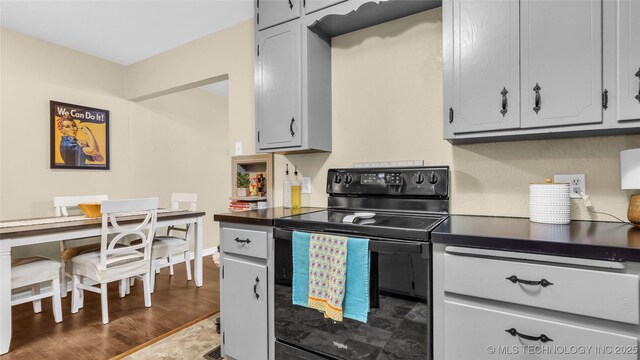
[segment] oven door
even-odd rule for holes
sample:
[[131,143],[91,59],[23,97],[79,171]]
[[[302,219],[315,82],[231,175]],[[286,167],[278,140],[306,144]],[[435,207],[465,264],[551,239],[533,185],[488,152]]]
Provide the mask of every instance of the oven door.
[[276,351],[281,350],[279,359],[299,359],[304,351],[309,354],[303,358],[314,359],[318,356],[336,359],[432,359],[431,328],[431,288],[430,243],[376,238],[370,238],[369,245],[371,260],[370,283],[370,311],[366,323],[346,318],[340,323],[326,318],[316,310],[292,304],[292,230],[276,228],[274,233],[275,251],[275,323]]

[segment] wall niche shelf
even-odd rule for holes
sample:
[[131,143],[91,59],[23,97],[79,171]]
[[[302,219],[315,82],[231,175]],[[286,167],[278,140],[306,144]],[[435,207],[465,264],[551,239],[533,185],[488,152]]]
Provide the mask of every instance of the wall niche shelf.
[[[233,202],[250,202],[267,201],[269,207],[273,206],[273,154],[258,154],[256,155],[244,155],[232,156],[231,180],[231,190],[229,199]],[[266,194],[263,196],[237,196],[236,175],[237,172],[249,173],[251,181],[260,174],[266,179],[263,187]]]

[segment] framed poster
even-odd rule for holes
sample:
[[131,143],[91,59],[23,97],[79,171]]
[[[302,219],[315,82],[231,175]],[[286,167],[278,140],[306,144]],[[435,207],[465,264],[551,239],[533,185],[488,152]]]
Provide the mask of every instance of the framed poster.
[[50,126],[51,132],[50,147],[50,168],[55,169],[77,169],[106,170],[110,169],[109,154],[109,111],[100,109],[54,101],[50,101]]

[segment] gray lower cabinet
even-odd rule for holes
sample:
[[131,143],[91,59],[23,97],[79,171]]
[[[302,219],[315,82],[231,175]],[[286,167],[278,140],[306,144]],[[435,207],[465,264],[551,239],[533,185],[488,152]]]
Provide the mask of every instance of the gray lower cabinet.
[[256,0],[256,13],[255,11],[257,25],[260,30],[268,28],[300,17],[300,0]]
[[220,233],[221,237],[221,296],[221,323],[222,355],[229,360],[274,360],[273,333],[273,295],[268,285],[272,280],[273,275],[270,270],[272,256],[273,233],[271,227],[238,224],[222,223]]
[[224,276],[222,283],[223,290],[222,294],[225,307],[222,313],[221,322],[223,324],[224,352],[226,356],[236,359],[268,359],[268,345],[267,341],[268,335],[267,295],[267,268],[263,265],[259,265],[243,260],[228,257],[223,260]]
[[640,264],[614,262],[451,246],[435,243],[433,268],[434,359],[472,360],[513,358],[518,359],[639,359],[640,317]]

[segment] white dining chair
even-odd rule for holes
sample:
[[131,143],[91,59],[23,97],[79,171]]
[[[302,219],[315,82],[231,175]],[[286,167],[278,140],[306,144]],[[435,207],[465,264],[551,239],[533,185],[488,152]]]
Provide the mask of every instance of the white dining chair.
[[[99,249],[99,240],[97,237],[93,243],[86,243],[86,241],[79,245],[77,240],[71,241],[60,241],[60,258],[62,263],[61,270],[61,291],[62,297],[66,297],[68,292],[67,283],[67,278],[71,280],[70,267],[72,258],[84,252],[95,251]],[[108,195],[86,195],[82,196],[54,196],[53,202],[55,217],[68,216],[74,212],[79,212],[78,204],[89,203],[100,203],[104,200],[108,200]]]
[[[72,258],[73,289],[72,294],[72,313],[77,313],[83,306],[83,291],[87,290],[101,294],[102,320],[105,325],[109,322],[107,284],[116,281],[125,281],[130,278],[138,278],[142,280],[145,306],[151,307],[150,275],[151,264],[151,244],[156,225],[158,198],[149,198],[145,199],[119,200],[102,201],[102,222],[100,251],[82,254]],[[86,277],[98,283],[99,287],[92,286],[82,283]],[[139,213],[133,219],[131,212]],[[110,238],[108,234],[116,235]]]
[[[155,275],[161,269],[165,267],[169,267],[170,275],[174,276],[174,270],[173,265],[181,262],[185,262],[187,281],[192,281],[189,242],[189,238],[193,231],[189,223],[183,228],[172,226],[167,228],[167,236],[155,236],[152,246],[152,255],[153,259],[152,264],[151,287],[151,292],[153,292],[155,287]],[[172,193],[171,200],[172,204],[171,208],[175,210],[183,210],[196,211],[197,198],[197,194],[193,193]],[[176,259],[173,255],[177,253],[183,253],[183,259]]]
[[[42,309],[41,304],[41,299],[51,297],[52,299],[54,319],[56,323],[62,322],[62,313],[60,287],[60,273],[61,263],[56,261],[39,257],[31,257],[13,260],[11,268],[11,289],[13,290],[30,287],[31,292],[31,296],[23,296],[19,293],[11,299],[11,305],[13,306],[29,302],[33,302],[33,308],[35,313],[40,313]],[[41,292],[41,283],[50,282],[50,290],[46,292]]]

